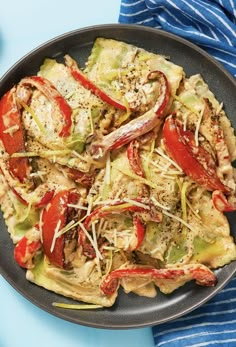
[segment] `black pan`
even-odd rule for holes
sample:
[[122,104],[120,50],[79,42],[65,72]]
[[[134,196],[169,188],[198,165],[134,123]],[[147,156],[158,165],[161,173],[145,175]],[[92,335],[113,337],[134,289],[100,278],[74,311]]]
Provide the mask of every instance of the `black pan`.
[[[172,294],[167,296],[160,293],[156,298],[150,299],[136,296],[132,294],[127,295],[120,291],[118,299],[113,307],[101,309],[94,311],[81,311],[60,309],[52,306],[52,302],[76,303],[72,300],[64,298],[59,295],[52,293],[29,282],[25,278],[25,270],[20,268],[13,259],[13,246],[5,226],[4,220],[1,215],[0,220],[0,272],[9,283],[26,298],[42,309],[60,318],[76,323],[92,327],[117,329],[150,326],[172,320],[198,307],[211,298],[226,285],[236,271],[236,261],[216,271],[219,283],[213,288],[205,288],[189,283]],[[82,66],[90,52],[94,40],[97,36],[122,40],[144,48],[148,50],[169,56],[173,62],[184,67],[187,76],[197,73],[201,73],[210,88],[215,94],[219,101],[224,101],[225,110],[231,120],[235,129],[236,126],[235,102],[236,92],[236,83],[233,77],[217,62],[202,50],[187,41],[165,32],[141,26],[112,24],[90,27],[70,32],[45,43],[25,56],[12,67],[3,77],[0,82],[0,97],[24,76],[35,74],[45,57],[50,57],[60,59],[67,53],[78,59]],[[232,235],[236,237],[236,225],[235,212],[228,215]]]

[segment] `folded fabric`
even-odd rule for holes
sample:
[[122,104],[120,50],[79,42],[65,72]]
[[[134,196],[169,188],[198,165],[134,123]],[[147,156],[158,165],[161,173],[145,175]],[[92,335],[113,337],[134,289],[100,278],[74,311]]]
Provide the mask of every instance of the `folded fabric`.
[[205,347],[209,346],[232,347],[236,347],[236,278],[234,278],[226,287],[207,303],[190,313],[173,321],[153,327],[153,334],[155,345],[157,347]]
[[210,0],[206,1],[202,0],[122,0],[120,10],[119,23],[127,23],[140,24],[157,28],[176,34],[196,44],[205,50],[225,66],[232,75],[236,77],[236,0]]
[[[158,28],[178,35],[196,44],[205,50],[221,63],[222,63],[231,74],[236,77],[236,0],[210,0],[206,1],[198,0],[122,0],[120,10],[119,23],[138,24]],[[155,346],[170,347],[175,347],[236,346],[236,279],[233,279],[225,288],[206,304],[186,315],[173,321],[169,322],[153,327],[153,334]]]

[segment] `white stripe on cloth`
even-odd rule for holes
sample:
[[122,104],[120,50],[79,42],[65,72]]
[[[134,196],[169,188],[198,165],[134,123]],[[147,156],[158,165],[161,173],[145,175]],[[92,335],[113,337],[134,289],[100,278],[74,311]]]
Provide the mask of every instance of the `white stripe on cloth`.
[[134,5],[140,4],[144,1],[142,0],[138,0],[138,1],[131,3],[121,2],[121,5],[127,7],[136,6]]
[[231,339],[222,339],[220,338],[219,340],[215,340],[207,342],[197,343],[199,344],[194,344],[188,347],[201,347],[214,345],[218,344],[222,347],[229,347],[229,343],[235,343],[231,346],[234,347],[235,347],[236,338],[235,340],[235,338]]
[[[189,339],[189,338],[193,339],[196,337],[202,337],[211,335],[212,336],[221,335],[222,337],[222,334],[228,334],[236,333],[236,329],[231,329],[233,330],[224,330],[221,332],[213,332],[209,333],[208,331],[206,332],[198,333],[187,335],[186,335],[179,337],[175,337],[173,338],[159,343],[158,346],[163,346],[166,344],[170,344],[168,343],[174,342],[178,343],[180,340]],[[199,345],[198,343],[196,346]]]
[[[143,21],[138,21],[134,24],[138,24],[143,25],[143,24],[148,26],[149,23],[153,22],[153,18],[149,18]],[[161,29],[161,25],[160,24],[156,24],[157,25],[152,26],[154,25],[151,26],[158,29]]]
[[212,47],[211,45],[203,44],[201,45],[209,49],[214,48],[215,51],[221,53],[229,55],[233,58],[236,59],[236,52],[234,53],[223,49],[218,47]]
[[[180,318],[179,317],[178,322],[181,322],[191,320],[197,319],[202,317],[211,316],[215,316],[223,314],[236,314],[236,309],[229,309],[227,310],[221,310],[213,312],[210,312],[210,311],[199,314],[197,314],[189,316],[188,315]],[[206,305],[205,306],[206,308]]]
[[146,13],[149,11],[147,9],[145,10],[138,11],[132,14],[128,13],[122,13],[121,11],[122,16],[131,17],[134,15],[136,16],[142,14]]
[[231,67],[236,68],[236,64],[231,63],[215,55],[214,57],[219,61],[223,63],[225,65],[227,65]]
[[230,0],[230,4],[232,7],[233,13],[236,18],[236,11],[235,6],[233,0]]

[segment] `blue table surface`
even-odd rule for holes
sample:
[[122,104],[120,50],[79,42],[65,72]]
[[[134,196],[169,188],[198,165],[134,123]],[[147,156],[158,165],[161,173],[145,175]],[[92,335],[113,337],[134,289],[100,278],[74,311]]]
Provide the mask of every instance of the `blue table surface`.
[[[56,0],[43,0],[37,1],[29,0],[13,1],[9,0],[1,2],[0,19],[0,77],[19,59],[30,51],[46,41],[71,30],[98,24],[117,23],[119,12],[120,0],[70,0],[66,1]],[[8,284],[0,274],[0,347],[26,347],[30,346],[39,347],[66,347],[104,347],[109,346],[154,347],[151,328],[120,330],[95,329],[74,324],[55,317],[33,305]]]

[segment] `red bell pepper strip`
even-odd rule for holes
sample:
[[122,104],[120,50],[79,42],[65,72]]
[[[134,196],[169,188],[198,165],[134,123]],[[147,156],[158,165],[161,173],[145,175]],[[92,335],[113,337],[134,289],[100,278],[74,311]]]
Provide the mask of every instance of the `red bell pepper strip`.
[[10,187],[12,191],[21,203],[23,203],[26,207],[28,204],[28,203],[20,194],[17,190],[11,187]]
[[93,142],[91,146],[91,152],[95,159],[102,157],[110,150],[117,149],[125,145],[135,139],[147,133],[153,129],[160,124],[165,114],[166,108],[167,108],[170,95],[170,90],[168,81],[164,73],[159,71],[155,71],[155,78],[160,81],[160,95],[156,103],[153,108],[148,111],[144,114],[132,120],[128,123],[123,125],[117,129],[105,136],[100,140]]
[[48,184],[44,183],[35,188],[32,181],[28,178],[23,185],[19,184],[16,180],[9,172],[8,167],[4,161],[2,161],[0,170],[2,173],[8,186],[19,200],[22,203],[27,206],[29,204],[37,208],[40,208],[44,206],[49,203],[54,194],[54,188],[50,188]]
[[209,154],[201,145],[197,146],[194,145],[194,134],[189,130],[184,131],[183,128],[177,120],[173,116],[169,116],[165,121],[163,129],[163,137],[165,146],[167,151],[173,160],[183,169],[184,173],[200,185],[204,187],[210,191],[219,190],[223,192],[228,193],[230,189],[224,185],[220,180],[217,175],[216,166]]
[[[28,206],[30,202],[35,208],[41,208],[47,205],[50,201],[54,195],[54,189],[49,190],[45,192],[45,193],[42,197],[40,196],[39,195],[37,200],[32,202],[30,201],[31,197],[32,196],[30,195],[35,193],[35,191],[31,193],[32,192],[26,192],[22,193],[22,190],[18,188],[14,188],[9,185],[10,188],[15,195],[19,200],[22,203],[26,206]],[[45,185],[42,185],[37,188],[40,188],[42,191]],[[26,198],[23,198],[23,194],[24,196]],[[45,187],[47,188],[47,184]],[[29,199],[29,200],[27,199],[28,197]]]
[[[11,155],[15,153],[26,151],[23,124],[22,126],[21,116],[16,99],[16,88],[14,87],[4,95],[0,101],[0,138],[7,154]],[[26,205],[28,204],[26,197],[28,193],[22,194],[22,186],[21,188],[18,182],[22,183],[30,189],[33,189],[33,183],[29,177],[31,169],[28,158],[26,157],[11,157],[1,163],[1,171],[11,189],[21,202]],[[51,191],[46,193],[35,205],[37,207],[41,207],[47,203],[55,192]],[[15,180],[19,180],[19,182]]]
[[218,211],[223,212],[231,212],[236,210],[236,206],[231,205],[228,201],[224,194],[223,195],[222,191],[217,190],[212,193],[212,201],[214,206]]
[[41,200],[34,205],[37,208],[41,208],[45,206],[50,202],[54,195],[55,190],[48,190],[45,194],[41,199]]
[[77,183],[78,183],[87,188],[89,188],[91,187],[93,183],[95,178],[94,174],[87,173],[77,170],[78,169],[69,168],[68,171],[68,176]]
[[133,219],[133,223],[135,227],[135,231],[137,240],[137,242],[133,250],[134,250],[138,249],[141,245],[143,241],[145,234],[145,227],[141,220],[137,214],[134,214]]
[[55,240],[55,244],[53,250],[51,250],[52,245],[54,237],[55,231],[60,222],[60,227],[59,229],[63,228],[66,224],[66,215],[68,200],[69,191],[63,190],[56,194],[49,204],[43,211],[42,218],[42,235],[43,249],[44,253],[47,257],[51,263],[62,268],[64,267],[64,235],[60,236]]
[[14,249],[14,257],[16,261],[21,267],[29,269],[33,267],[33,263],[32,260],[37,251],[41,248],[41,242],[38,240],[29,240],[25,235],[16,245]]
[[[60,230],[66,225],[68,221],[70,208],[69,208],[68,204],[77,204],[80,195],[72,190],[62,190],[57,193],[52,199],[48,205],[44,209],[42,215],[42,244],[44,252],[50,262],[55,265],[61,268],[66,268],[68,264],[67,265],[64,252],[65,242],[65,236],[64,234],[56,238],[55,232]],[[54,240],[56,242],[52,248]]]
[[183,268],[155,269],[157,268],[137,268],[119,269],[115,270],[108,274],[102,282],[100,286],[102,292],[106,295],[111,295],[115,293],[119,286],[119,280],[123,278],[132,278],[141,277],[148,278],[153,281],[160,279],[169,279],[176,280],[190,273],[192,279],[196,280],[197,284],[205,286],[214,286],[216,283],[216,276],[206,267],[202,265],[198,265],[186,268],[183,265]]
[[72,115],[72,111],[70,106],[64,98],[50,81],[45,78],[38,76],[33,76],[24,78],[20,81],[20,85],[25,86],[31,86],[37,88],[52,104],[56,111],[52,114],[61,118],[62,125],[62,129],[59,134],[59,136],[64,137],[68,137],[70,134],[72,122],[71,115]]
[[[6,93],[0,100],[0,138],[2,142],[6,152],[10,155],[17,152],[25,152],[25,146],[24,133],[22,124],[21,117],[16,100],[16,88],[14,87]],[[20,158],[9,158],[9,170],[13,176],[19,180],[22,184],[26,180],[30,172],[30,167],[29,163],[28,158],[22,157]]]
[[75,60],[73,59],[68,55],[66,55],[65,58],[65,64],[66,64],[75,80],[76,80],[85,88],[89,90],[94,94],[104,101],[118,109],[126,111],[126,106],[124,105],[120,102],[111,97],[105,92],[97,86],[83,74],[83,73],[79,68]]
[[134,140],[130,142],[127,147],[127,155],[129,162],[130,165],[134,173],[139,176],[145,178],[145,174],[142,166],[140,157],[138,152],[138,148],[139,144],[137,140]]

